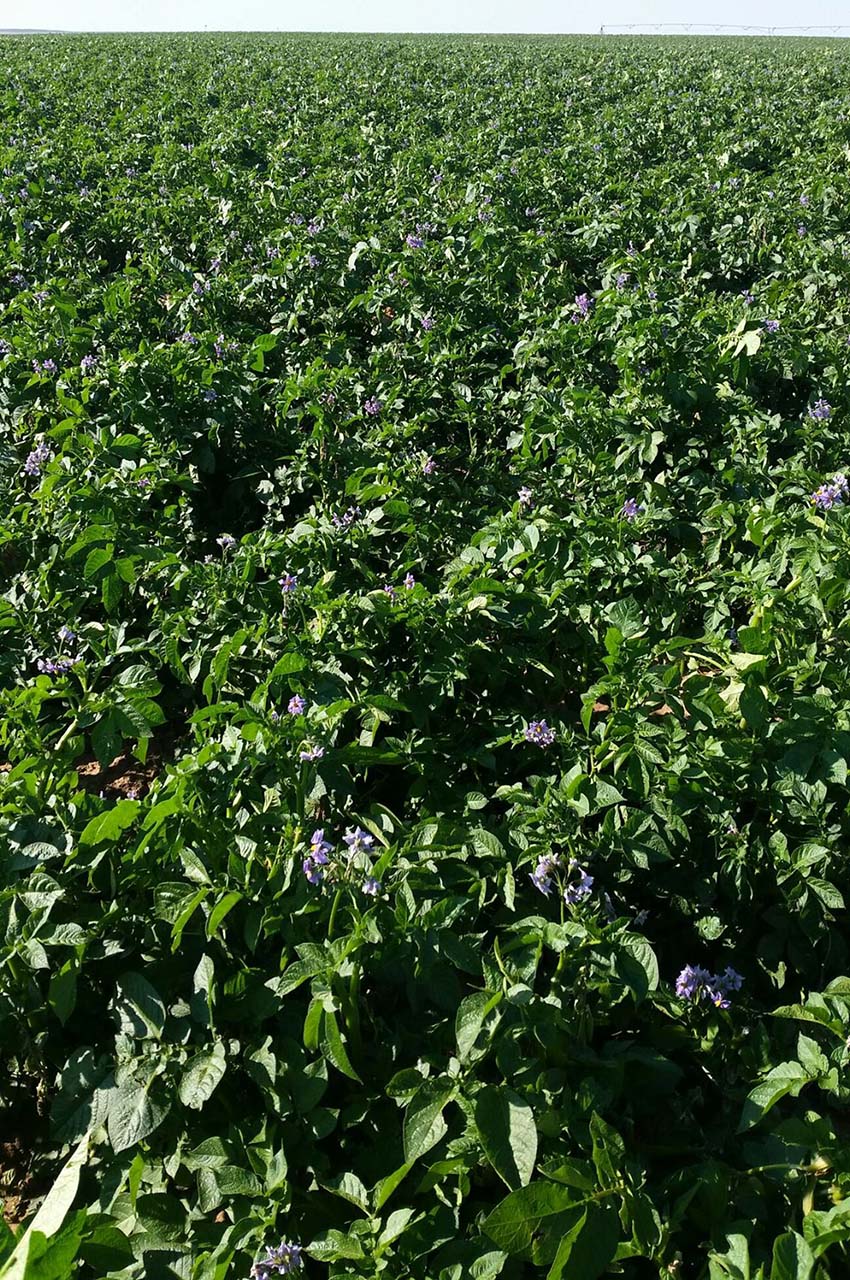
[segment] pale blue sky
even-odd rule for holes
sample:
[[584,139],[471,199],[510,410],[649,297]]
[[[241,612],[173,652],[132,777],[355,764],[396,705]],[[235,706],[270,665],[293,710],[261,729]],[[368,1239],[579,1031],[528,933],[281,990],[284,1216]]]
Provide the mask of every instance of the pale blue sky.
[[28,27],[79,30],[303,30],[482,32],[567,32],[598,31],[601,24],[645,23],[650,24],[688,23],[769,26],[830,26],[850,22],[850,4],[843,0],[737,0],[617,0],[412,0],[306,0],[174,0],[0,0],[0,28]]

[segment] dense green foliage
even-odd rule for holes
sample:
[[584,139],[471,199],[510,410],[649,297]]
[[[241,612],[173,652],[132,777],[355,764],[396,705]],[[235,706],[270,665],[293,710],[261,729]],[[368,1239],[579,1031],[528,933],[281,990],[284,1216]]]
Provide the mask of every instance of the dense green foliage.
[[7,40],[0,48],[0,1010],[0,1172],[10,1220],[22,1223],[70,1160],[29,1233],[0,1225],[3,1280],[241,1278],[281,1240],[302,1245],[302,1275],[423,1280],[685,1276],[715,1280],[841,1280],[850,1265],[850,955],[847,950],[850,520],[845,502],[850,224],[850,67],[843,43],[222,37]]

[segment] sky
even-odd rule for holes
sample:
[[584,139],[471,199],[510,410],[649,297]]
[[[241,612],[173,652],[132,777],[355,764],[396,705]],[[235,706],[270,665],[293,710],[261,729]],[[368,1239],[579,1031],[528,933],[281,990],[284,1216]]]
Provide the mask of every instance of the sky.
[[0,0],[0,28],[28,28],[95,31],[233,30],[435,32],[598,32],[601,24],[717,24],[771,27],[848,25],[845,34],[850,35],[850,5],[844,0],[743,0],[597,0],[417,0],[406,4],[399,0],[299,0]]

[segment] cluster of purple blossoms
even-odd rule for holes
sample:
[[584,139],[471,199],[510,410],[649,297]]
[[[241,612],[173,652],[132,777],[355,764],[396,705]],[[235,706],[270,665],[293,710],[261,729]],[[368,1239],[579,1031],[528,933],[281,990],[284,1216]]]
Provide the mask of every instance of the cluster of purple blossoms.
[[297,589],[297,575],[287,573],[278,580],[283,594],[291,594]]
[[209,268],[209,272],[216,273],[220,270],[222,263],[222,257],[216,256],[210,261]]
[[211,283],[208,281],[197,279],[193,282],[192,288],[193,292],[196,296],[202,296],[210,291]]
[[433,315],[429,312],[420,318],[420,325],[423,331],[427,332],[433,329],[435,322]]
[[222,552],[226,552],[232,549],[236,546],[236,538],[229,534],[223,534],[217,538],[216,541]]
[[292,716],[299,716],[303,714],[306,708],[307,704],[304,698],[298,694],[294,694],[290,699],[287,708],[288,714]]
[[36,446],[28,455],[24,463],[23,472],[25,475],[37,477],[41,475],[41,466],[51,458],[50,449],[43,440],[38,442]]
[[309,235],[314,236],[320,233],[324,226],[323,220],[318,219],[312,219],[307,226],[307,231]]
[[413,589],[416,584],[415,578],[412,572],[408,571],[403,581],[403,585],[405,589],[409,590]]
[[324,868],[329,864],[329,856],[333,851],[333,846],[324,839],[324,829],[316,829],[312,835],[309,852],[302,864],[302,868],[309,883],[316,886],[323,882],[325,875]]
[[363,405],[363,409],[366,414],[373,417],[378,415],[381,411],[382,407],[382,403],[377,396],[373,395],[364,401]]
[[[310,884],[317,885],[324,883],[330,862],[330,856],[334,851],[334,846],[325,839],[324,829],[317,829],[312,835],[309,852],[302,864],[305,876]],[[357,826],[352,830],[347,830],[342,842],[347,846],[347,865],[350,869],[356,861],[362,863],[364,856],[370,855],[375,843],[374,837]],[[367,873],[361,887],[363,892],[369,896],[376,896],[382,892],[381,882]]]
[[357,521],[361,514],[361,510],[359,506],[351,505],[341,516],[335,513],[332,516],[332,523],[337,528],[348,529]]
[[809,205],[810,201],[808,195],[802,193],[799,198],[799,202],[801,206],[805,207]]
[[226,353],[238,350],[238,342],[230,340],[226,340],[224,334],[219,334],[213,343],[213,348],[216,359],[221,360]]
[[741,291],[741,296],[745,304],[745,305],[749,306],[753,304],[755,300],[754,295],[745,289],[746,290]]
[[57,634],[57,638],[63,643],[70,644],[75,642],[77,638],[77,633],[72,630],[67,624],[63,624]]
[[811,496],[811,500],[819,510],[828,510],[837,505],[846,504],[850,495],[850,485],[846,476],[842,473],[837,473],[832,482],[820,485]]
[[801,223],[797,227],[797,235],[801,238],[805,237],[807,233],[807,229],[806,225]]
[[624,502],[619,514],[621,518],[631,521],[635,520],[639,514],[643,512],[644,508],[633,498],[629,498]]
[[564,899],[568,905],[575,905],[591,893],[594,882],[594,877],[589,875],[578,863],[576,859],[570,859],[568,866],[568,873],[576,878],[572,883],[568,884],[564,892]]
[[808,415],[811,419],[820,421],[829,419],[832,414],[832,407],[824,398],[819,398],[808,408]]
[[217,400],[218,394],[214,389],[210,388],[203,392],[204,399],[209,402],[213,402]]
[[97,363],[97,357],[92,353],[88,353],[83,356],[80,362],[80,366],[83,372],[87,373],[95,367]]
[[33,370],[37,373],[51,375],[57,373],[57,366],[55,362],[51,357],[43,361],[33,360],[32,364]]
[[394,602],[397,596],[397,591],[394,585],[387,583],[382,586],[382,591],[388,596],[390,600]]
[[548,726],[545,720],[535,720],[530,722],[524,731],[524,736],[527,741],[542,748],[550,747],[554,742],[556,737],[555,730]]
[[39,658],[37,661],[37,668],[40,673],[52,675],[65,675],[80,659],[68,657],[60,657],[55,659],[49,659]]
[[405,239],[405,242],[408,247],[412,249],[421,249],[424,245],[425,241],[421,236],[412,233],[408,233]]
[[434,458],[430,455],[424,459],[421,465],[421,468],[423,475],[430,476],[437,470],[437,464]]
[[534,505],[534,500],[532,490],[526,486],[522,486],[518,491],[518,499],[521,507],[530,507]]
[[301,1246],[284,1242],[269,1249],[266,1255],[252,1266],[250,1274],[251,1280],[273,1280],[273,1276],[286,1276],[302,1268]]
[[43,303],[47,301],[49,297],[49,290],[38,290],[33,293],[34,299],[39,303]]
[[762,326],[767,333],[775,334],[780,329],[780,321],[776,319],[766,319],[762,322]]
[[588,317],[593,304],[592,300],[586,292],[576,296],[574,300],[576,308],[571,317],[571,323],[579,323]]
[[740,991],[744,978],[728,965],[723,975],[712,974],[706,969],[700,966],[686,965],[679,975],[676,982],[676,996],[694,1002],[703,999],[708,999],[718,1008],[725,1009],[730,1006],[729,993]]
[[560,865],[559,855],[554,854],[540,856],[534,871],[530,875],[531,882],[538,890],[546,896],[550,893],[552,885],[552,879]]
[[313,269],[317,268],[321,264],[321,259],[315,254],[312,253],[308,255],[307,262],[309,267]]
[[617,273],[615,280],[615,285],[618,292],[622,292],[624,290],[630,279],[630,273],[628,272],[622,271]]
[[303,762],[314,762],[324,756],[324,750],[321,746],[315,745],[308,745],[299,752],[299,759]]
[[186,331],[177,337],[176,341],[188,345],[198,345],[199,339],[189,331]]

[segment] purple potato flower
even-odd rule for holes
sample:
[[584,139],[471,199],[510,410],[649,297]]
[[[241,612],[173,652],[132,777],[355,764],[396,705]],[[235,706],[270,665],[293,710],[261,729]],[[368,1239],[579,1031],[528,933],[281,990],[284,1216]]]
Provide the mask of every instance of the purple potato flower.
[[808,416],[814,420],[828,420],[832,414],[832,406],[823,398],[819,398],[808,408]]
[[324,829],[316,829],[312,836],[308,855],[303,861],[302,866],[305,876],[310,884],[315,885],[321,884],[325,875],[324,869],[329,862],[329,856],[333,851],[333,846],[324,839]]
[[41,466],[51,458],[50,449],[43,440],[38,442],[36,446],[29,454],[24,462],[23,471],[25,475],[37,477],[41,475]]
[[677,978],[675,990],[680,998],[693,1002],[703,999],[707,999],[718,1008],[726,1009],[730,1006],[729,993],[739,991],[743,983],[743,977],[728,965],[722,975],[711,974],[707,969],[700,966],[686,965]]
[[403,585],[405,589],[410,590],[415,586],[416,581],[412,572],[408,572],[403,581]]
[[278,581],[283,594],[290,594],[296,590],[297,586],[297,575],[287,573]]
[[292,716],[298,716],[302,715],[307,705],[305,699],[298,694],[294,694],[289,701],[287,708],[288,714]]
[[343,842],[348,846],[350,856],[360,852],[369,852],[373,847],[375,842],[373,836],[356,825],[354,831],[348,830],[343,838]]
[[300,1269],[303,1265],[301,1257],[301,1246],[284,1242],[277,1246],[270,1248],[264,1257],[259,1260],[252,1266],[250,1274],[251,1280],[273,1280],[273,1276],[287,1276]]
[[229,534],[222,534],[215,540],[223,552],[227,552],[236,546],[236,538]]
[[382,885],[380,881],[372,876],[368,876],[364,881],[362,888],[362,892],[369,896],[378,896],[382,890]]
[[522,486],[518,491],[518,499],[521,506],[533,506],[534,502],[532,490],[526,486]]
[[433,475],[437,468],[437,464],[432,456],[429,456],[424,459],[421,465],[422,473],[427,476]]
[[531,882],[538,890],[546,896],[550,893],[552,885],[552,878],[560,865],[559,855],[554,854],[540,856],[534,871],[530,875]]
[[49,659],[39,658],[37,661],[37,667],[40,673],[61,676],[67,674],[79,659],[67,657],[61,657],[54,659]]
[[773,334],[779,331],[780,325],[779,319],[766,319],[761,323],[766,332]]
[[631,521],[635,520],[639,514],[643,512],[644,508],[633,498],[629,498],[624,502],[620,512],[621,518]]
[[554,743],[556,736],[554,729],[548,726],[545,720],[536,720],[529,723],[524,732],[524,736],[527,741],[542,748],[550,746]]
[[342,516],[335,513],[331,517],[333,525],[337,528],[347,529],[359,518],[361,511],[360,506],[350,506]]
[[819,510],[828,510],[837,505],[844,505],[850,496],[850,485],[846,476],[838,472],[831,483],[826,483],[819,486],[811,496],[811,500]]
[[594,877],[589,875],[584,869],[580,867],[576,859],[570,859],[568,869],[569,873],[578,876],[577,882],[568,885],[564,891],[564,898],[568,905],[574,905],[586,897],[591,893],[594,882]]
[[363,408],[365,413],[370,416],[377,416],[381,411],[382,407],[382,403],[377,396],[373,395],[364,401]]
[[299,752],[299,759],[303,762],[314,762],[324,756],[324,749],[320,746],[312,745]]

